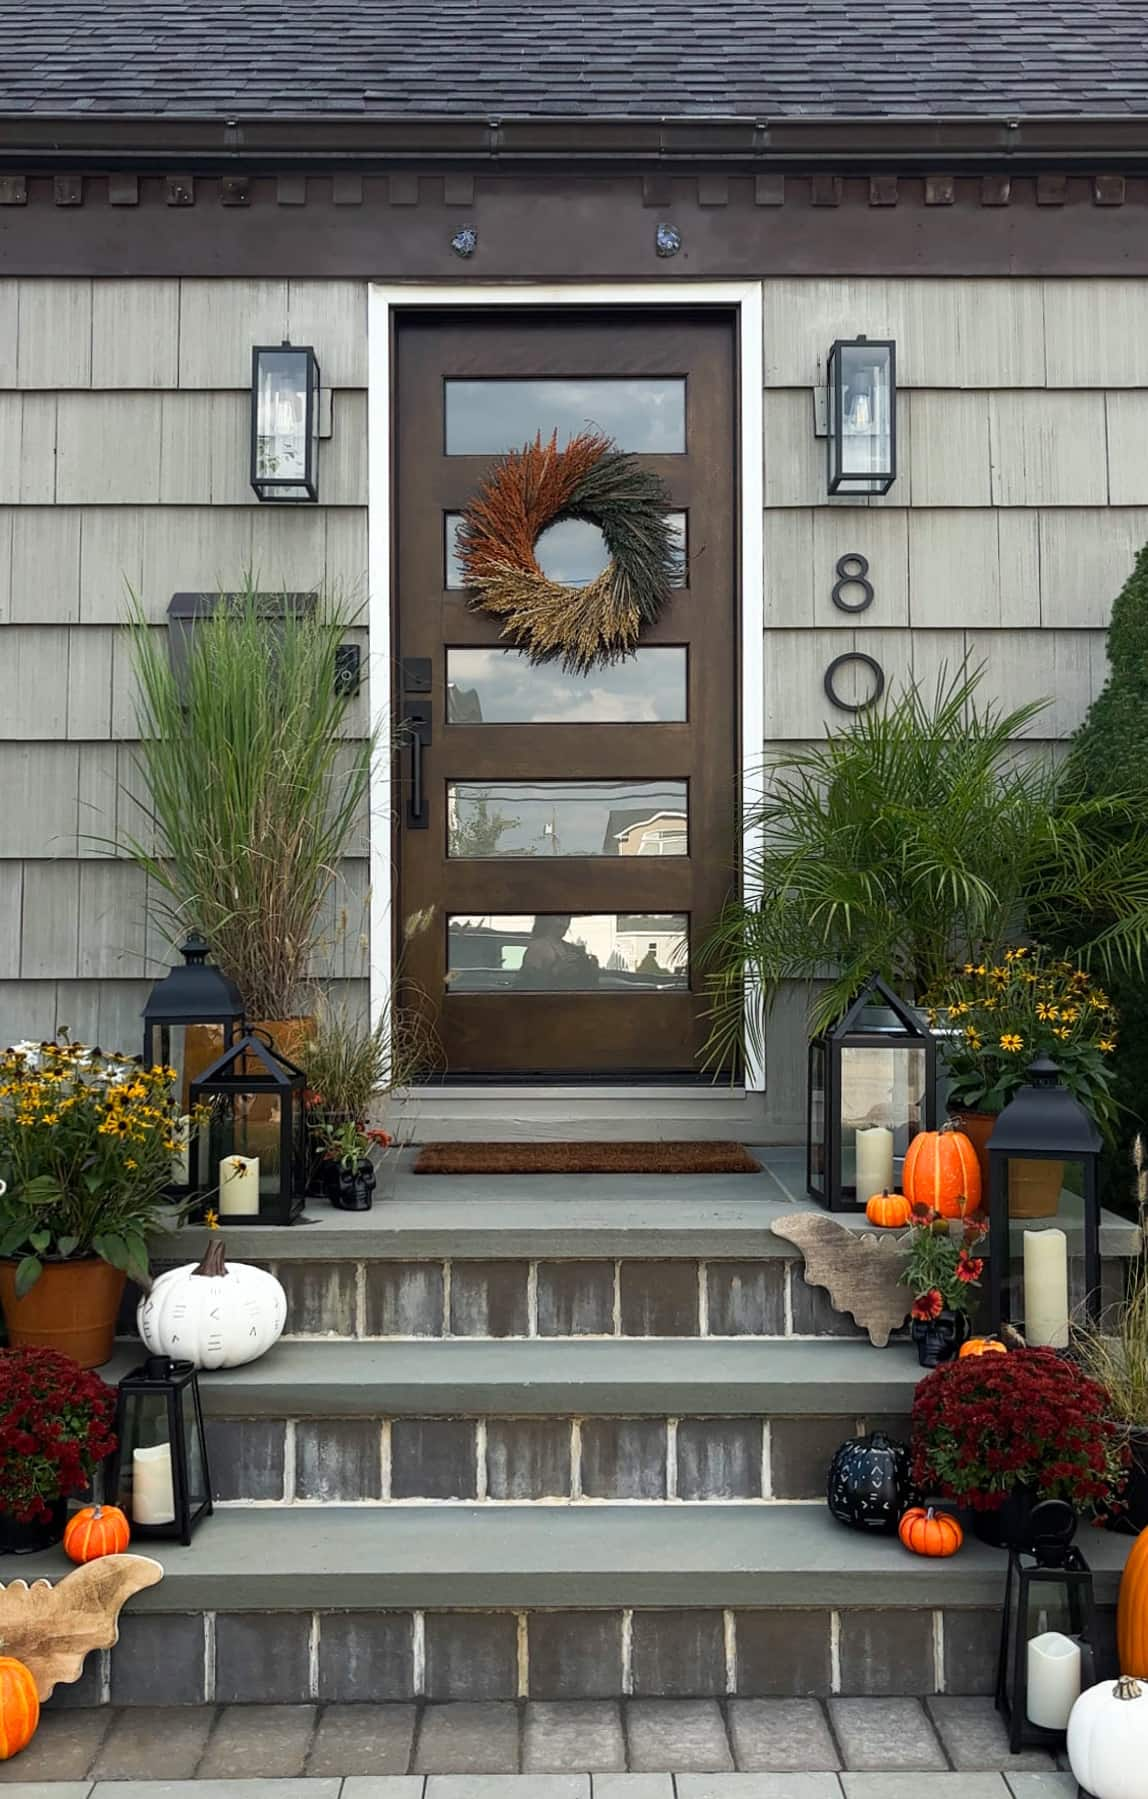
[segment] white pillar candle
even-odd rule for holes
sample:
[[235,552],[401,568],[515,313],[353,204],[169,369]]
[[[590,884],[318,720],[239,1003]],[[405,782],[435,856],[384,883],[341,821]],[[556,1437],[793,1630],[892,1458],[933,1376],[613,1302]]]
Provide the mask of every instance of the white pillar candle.
[[1024,1336],[1029,1347],[1066,1348],[1069,1341],[1069,1320],[1067,1242],[1066,1234],[1058,1228],[1023,1232],[1024,1298]]
[[867,1202],[873,1195],[893,1187],[893,1131],[883,1125],[856,1129],[856,1197],[859,1204]]
[[219,1215],[257,1214],[259,1210],[259,1158],[235,1155],[224,1158],[219,1165]]
[[177,1147],[172,1156],[171,1173],[172,1182],[177,1185],[186,1186],[190,1181],[190,1138],[192,1121],[190,1115],[182,1115],[179,1120],[175,1133]]
[[1027,1715],[1032,1724],[1051,1730],[1065,1730],[1073,1706],[1081,1691],[1082,1679],[1082,1654],[1080,1644],[1059,1632],[1045,1632],[1027,1643]]
[[174,1522],[175,1514],[171,1450],[167,1442],[155,1446],[135,1449],[133,1455],[132,1517],[137,1524],[156,1525]]

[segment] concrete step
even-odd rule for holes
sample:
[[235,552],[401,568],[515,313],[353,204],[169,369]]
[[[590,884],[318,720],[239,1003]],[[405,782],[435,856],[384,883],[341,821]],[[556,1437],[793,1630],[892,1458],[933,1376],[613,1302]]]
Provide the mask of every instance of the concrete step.
[[[601,1697],[625,1691],[677,1695],[984,1691],[991,1678],[1005,1568],[1003,1556],[971,1539],[951,1561],[914,1558],[893,1539],[868,1537],[836,1526],[822,1506],[695,1508],[415,1508],[380,1514],[370,1509],[227,1511],[202,1524],[190,1548],[140,1544],[164,1566],[164,1581],[132,1599],[109,1669],[94,1657],[85,1697],[172,1703],[320,1698],[432,1698]],[[1104,1632],[1109,1630],[1128,1539],[1088,1531],[1083,1545],[1095,1571]],[[70,1565],[59,1550],[21,1561],[22,1577],[59,1579]]]

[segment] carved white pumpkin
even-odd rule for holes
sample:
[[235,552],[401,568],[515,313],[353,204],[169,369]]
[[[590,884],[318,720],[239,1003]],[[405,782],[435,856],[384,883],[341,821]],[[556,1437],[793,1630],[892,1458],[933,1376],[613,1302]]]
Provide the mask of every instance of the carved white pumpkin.
[[1114,1682],[1106,1681],[1087,1689],[1077,1700],[1070,1715],[1067,1734],[1067,1749],[1072,1772],[1081,1787],[1096,1799],[1142,1799],[1146,1791],[1145,1770],[1148,1765],[1148,1689],[1127,1676]]
[[214,1238],[198,1265],[188,1264],[161,1274],[137,1309],[137,1327],[148,1352],[194,1363],[197,1368],[210,1369],[239,1366],[261,1357],[279,1338],[286,1321],[286,1297],[281,1283],[269,1272],[247,1264],[226,1264],[223,1241]]

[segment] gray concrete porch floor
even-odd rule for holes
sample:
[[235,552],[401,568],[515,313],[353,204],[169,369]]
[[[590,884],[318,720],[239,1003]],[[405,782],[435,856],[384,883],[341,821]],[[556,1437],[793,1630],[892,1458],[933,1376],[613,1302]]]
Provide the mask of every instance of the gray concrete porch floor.
[[0,1783],[27,1799],[308,1799],[604,1799],[915,1799],[923,1787],[944,1799],[1075,1799],[1075,1783],[1042,1751],[1009,1756],[1003,1728],[989,1698],[642,1700],[518,1704],[263,1706],[45,1710],[38,1735],[22,1755],[0,1766]]

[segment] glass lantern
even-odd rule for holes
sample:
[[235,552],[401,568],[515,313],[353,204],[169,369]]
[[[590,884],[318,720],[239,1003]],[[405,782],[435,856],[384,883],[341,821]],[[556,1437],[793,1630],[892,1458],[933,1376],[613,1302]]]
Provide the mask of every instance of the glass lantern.
[[871,341],[862,336],[854,340],[836,340],[828,358],[828,490],[830,494],[878,495],[888,492],[896,477],[896,410],[895,343],[889,340]]
[[123,1509],[130,1521],[133,1539],[169,1539],[189,1546],[193,1530],[213,1509],[209,1466],[200,1397],[194,1364],[155,1355],[120,1380],[115,1427],[118,1443],[108,1485],[112,1501]]
[[191,1086],[192,1110],[202,1105],[208,1108],[208,1122],[192,1139],[191,1176],[201,1218],[210,1209],[224,1222],[252,1225],[291,1225],[302,1210],[309,1172],[304,1072],[277,1051],[262,1034],[248,1032]]
[[1092,1574],[1081,1551],[1071,1542],[1076,1522],[1072,1507],[1061,1501],[1047,1501],[1034,1507],[1030,1515],[1027,1546],[1009,1548],[996,1685],[996,1705],[1008,1724],[1010,1749],[1014,1754],[1026,1747],[1064,1749],[1069,1713],[1076,1698],[1102,1674],[1095,1666],[1095,1618]]
[[174,1201],[185,1201],[191,1194],[190,1151],[191,1122],[189,1096],[191,1082],[237,1040],[244,1030],[244,1002],[234,982],[208,960],[208,944],[202,936],[193,931],[182,946],[183,966],[177,966],[153,986],[143,1011],[144,1027],[143,1061],[145,1066],[172,1066],[176,1072],[174,1087],[180,1105],[179,1146],[174,1155],[167,1195]]
[[835,1211],[863,1210],[870,1196],[899,1186],[907,1146],[919,1130],[936,1128],[937,1045],[929,1028],[879,977],[872,978],[834,1028],[809,1044],[807,1111],[808,1122],[807,1183],[809,1193]]
[[1068,1348],[1071,1317],[1082,1313],[1098,1323],[1101,1303],[1098,1173],[1102,1139],[1089,1114],[1061,1084],[1056,1064],[1042,1055],[1028,1067],[1028,1082],[1002,1111],[989,1138],[989,1299],[993,1332],[1007,1322],[1020,1331],[1029,1347]]
[[253,354],[251,438],[251,484],[260,501],[318,501],[319,366],[313,348],[294,346],[286,342],[277,347],[254,347]]

